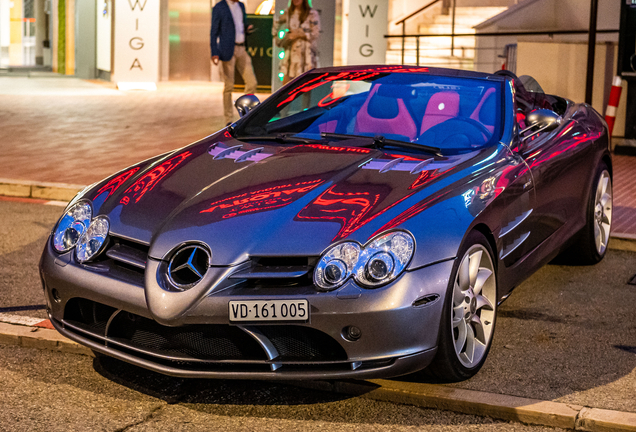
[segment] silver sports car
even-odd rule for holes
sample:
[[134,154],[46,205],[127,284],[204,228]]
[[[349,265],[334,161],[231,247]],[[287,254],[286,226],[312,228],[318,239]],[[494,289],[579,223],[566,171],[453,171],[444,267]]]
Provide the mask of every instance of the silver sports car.
[[588,264],[600,261],[606,253],[612,217],[612,170],[606,123],[590,106],[524,88],[522,80],[507,72],[492,74],[418,67],[377,66],[318,69],[302,75],[260,104],[254,95],[242,96],[236,103],[242,118],[221,131],[188,146],[134,165],[83,190],[67,207],[46,244],[39,266],[51,321],[59,332],[97,352],[169,375],[191,377],[271,379],[362,378],[395,376],[427,369],[445,380],[463,380],[475,374],[485,361],[493,339],[498,304],[523,280],[555,257]]

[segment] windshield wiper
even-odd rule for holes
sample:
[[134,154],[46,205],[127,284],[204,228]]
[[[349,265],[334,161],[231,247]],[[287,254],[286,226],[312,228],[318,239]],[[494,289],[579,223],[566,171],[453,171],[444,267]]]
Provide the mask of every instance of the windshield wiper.
[[321,133],[322,138],[350,139],[359,138],[373,139],[371,144],[360,146],[363,147],[374,146],[377,148],[382,148],[388,145],[403,148],[429,152],[436,155],[441,156],[441,148],[403,141],[388,139],[379,135],[373,137],[369,136],[348,134],[328,133]]
[[265,141],[273,141],[283,143],[301,143],[308,144],[318,142],[323,142],[321,140],[306,138],[291,136],[284,134],[279,134],[277,135],[253,136],[234,137],[236,139],[242,141],[258,140]]

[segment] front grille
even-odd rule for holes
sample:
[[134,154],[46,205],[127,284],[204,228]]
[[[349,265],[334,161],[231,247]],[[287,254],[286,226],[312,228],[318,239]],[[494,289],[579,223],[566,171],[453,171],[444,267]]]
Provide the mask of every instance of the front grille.
[[347,355],[343,348],[331,337],[317,330],[308,327],[296,326],[262,326],[258,328],[272,343],[277,349],[282,360],[293,361],[322,361],[347,360]]
[[101,337],[105,337],[105,332],[108,321],[112,315],[116,312],[116,309],[111,307],[80,298],[72,298],[66,305],[64,318],[66,322]]
[[239,328],[221,325],[190,325],[182,327],[165,327],[152,320],[121,311],[113,320],[108,330],[108,338],[124,345],[167,356],[193,358],[207,360],[266,360],[265,354],[256,341]]
[[257,340],[239,326],[202,324],[168,327],[144,317],[81,298],[73,298],[66,304],[63,322],[66,330],[77,334],[114,349],[162,364],[212,371],[247,370],[255,372],[268,371],[273,363],[277,363],[277,371],[320,370],[351,370],[351,362],[347,362],[347,354],[340,344],[330,336],[310,327],[294,325],[257,326],[258,331],[275,347],[279,354],[275,359],[268,359],[266,351]]

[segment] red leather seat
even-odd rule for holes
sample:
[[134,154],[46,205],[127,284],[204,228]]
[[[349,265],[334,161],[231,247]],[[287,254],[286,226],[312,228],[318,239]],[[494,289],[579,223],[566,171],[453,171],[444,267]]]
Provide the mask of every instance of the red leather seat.
[[357,115],[354,128],[354,133],[393,134],[402,135],[408,137],[411,141],[415,139],[417,135],[417,127],[402,98],[384,96],[377,93],[382,85],[377,85],[370,91],[369,95]]
[[420,134],[422,134],[431,128],[447,120],[457,117],[459,113],[460,103],[460,98],[458,93],[453,91],[442,91],[431,96],[424,114]]

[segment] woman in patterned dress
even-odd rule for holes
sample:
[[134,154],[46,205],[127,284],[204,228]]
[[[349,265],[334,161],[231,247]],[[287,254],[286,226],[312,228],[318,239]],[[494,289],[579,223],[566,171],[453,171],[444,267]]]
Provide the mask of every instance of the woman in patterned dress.
[[280,46],[288,46],[285,50],[285,57],[281,60],[279,72],[284,73],[284,78],[283,83],[287,83],[292,79],[311,69],[317,67],[317,41],[320,31],[320,20],[318,12],[309,6],[309,0],[291,0],[288,9],[278,22],[276,34],[283,29],[288,29],[284,43],[278,42]]

